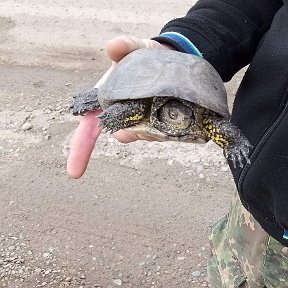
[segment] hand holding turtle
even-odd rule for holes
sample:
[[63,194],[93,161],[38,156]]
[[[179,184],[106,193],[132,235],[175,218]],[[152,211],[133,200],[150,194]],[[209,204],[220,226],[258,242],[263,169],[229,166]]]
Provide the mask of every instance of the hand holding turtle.
[[[118,134],[118,139],[126,143],[140,139],[149,140],[195,142],[199,140],[207,141],[212,140],[222,148],[227,159],[232,161],[235,168],[237,164],[243,168],[243,158],[249,163],[248,155],[251,146],[249,142],[239,129],[229,121],[229,115],[226,92],[222,80],[214,68],[209,63],[199,56],[154,48],[135,51],[127,56],[116,66],[112,66],[93,89],[79,93],[76,97],[72,107],[74,115],[83,115],[88,113],[90,121],[96,123],[112,133],[125,129],[134,134]],[[99,127],[90,134],[95,135],[85,146],[86,161],[78,155],[78,159],[85,163],[84,172],[96,140],[100,133]],[[89,115],[91,111],[97,111],[97,121]],[[86,124],[82,131],[87,131],[87,127],[92,127]],[[140,47],[136,39],[134,47]],[[141,48],[147,47],[147,40]],[[105,110],[99,115],[101,109]]]
[[[71,149],[67,163],[67,171],[69,176],[73,178],[80,178],[84,173],[86,169],[95,144],[101,132],[99,125],[100,120],[96,117],[101,113],[101,109],[97,111],[93,111],[86,113],[84,117],[81,118],[80,123],[74,134],[71,145]],[[125,36],[120,36],[109,41],[107,45],[107,54],[112,61],[112,65],[108,71],[102,77],[95,87],[99,87],[105,80],[114,68],[116,63],[122,59],[125,56],[131,52],[138,49],[145,48],[172,49],[155,41],[148,39],[142,39]],[[114,133],[115,138],[122,143],[129,143],[140,139],[151,140],[127,131],[120,130]]]

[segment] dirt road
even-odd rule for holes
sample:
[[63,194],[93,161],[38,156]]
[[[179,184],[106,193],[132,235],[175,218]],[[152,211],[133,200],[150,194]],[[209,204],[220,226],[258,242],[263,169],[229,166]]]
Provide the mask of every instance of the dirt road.
[[[161,26],[170,19],[184,14],[192,2],[171,0],[147,1],[134,0],[78,1],[65,0],[59,1],[29,0],[17,1],[0,1],[0,198],[0,287],[18,288],[45,287],[118,287],[171,288],[206,287],[206,256],[208,252],[208,236],[211,224],[228,210],[230,194],[234,188],[231,177],[220,150],[214,144],[200,145],[165,143],[135,143],[127,145],[120,144],[107,135],[103,135],[97,145],[88,170],[81,180],[68,179],[65,168],[70,139],[79,120],[68,113],[72,95],[84,88],[91,87],[109,66],[105,51],[106,41],[121,33],[146,37],[157,35]],[[237,78],[228,85],[228,90],[233,93],[237,84]]]

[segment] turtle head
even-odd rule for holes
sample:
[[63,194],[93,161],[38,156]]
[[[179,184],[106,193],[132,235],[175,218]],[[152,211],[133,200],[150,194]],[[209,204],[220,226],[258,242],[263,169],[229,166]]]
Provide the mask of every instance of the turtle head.
[[158,140],[163,141],[171,141],[194,142],[201,139],[206,141],[206,138],[203,133],[201,127],[201,114],[198,105],[184,100],[173,97],[154,97],[150,110],[149,120],[146,129],[146,133],[153,135],[154,137],[158,137]]

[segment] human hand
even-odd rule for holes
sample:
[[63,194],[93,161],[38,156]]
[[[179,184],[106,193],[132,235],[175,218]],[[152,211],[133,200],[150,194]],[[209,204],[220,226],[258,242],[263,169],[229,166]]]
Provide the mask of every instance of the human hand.
[[[71,145],[71,149],[67,163],[67,171],[69,176],[76,179],[81,177],[84,173],[86,169],[92,152],[96,142],[101,132],[101,128],[99,126],[99,120],[97,117],[101,112],[101,110],[97,111],[89,112],[82,117],[73,137]],[[161,44],[156,41],[148,39],[141,39],[133,37],[124,36],[120,36],[109,41],[107,45],[107,52],[108,56],[112,61],[112,65],[95,86],[98,87],[103,83],[114,68],[117,62],[131,52],[138,49],[144,48],[171,49],[171,47]],[[152,140],[150,139],[146,139],[136,134],[122,130],[115,132],[114,137],[119,141],[123,143],[127,143],[139,140]]]

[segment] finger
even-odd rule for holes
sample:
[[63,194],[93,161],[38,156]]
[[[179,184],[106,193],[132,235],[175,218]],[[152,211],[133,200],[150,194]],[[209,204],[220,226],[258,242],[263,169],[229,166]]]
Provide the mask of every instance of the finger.
[[133,131],[127,131],[126,129],[124,130],[120,130],[114,133],[113,135],[119,142],[127,144],[127,143],[134,142],[138,140],[155,141],[160,141],[155,137],[154,137],[151,135],[138,133]]
[[109,41],[107,45],[107,53],[110,59],[117,62],[119,61],[128,54],[133,51],[143,48],[148,48],[169,49],[158,42],[150,39],[142,39],[134,37],[128,36],[118,36]]
[[99,136],[101,132],[101,128],[99,126],[99,120],[97,117],[102,111],[97,111],[95,112],[88,112],[85,116],[81,118],[80,124],[76,130],[71,143],[71,150],[68,158],[67,165],[67,172],[70,177],[77,179],[81,177],[84,173],[86,169],[92,152],[96,141]]
[[136,134],[130,133],[126,131],[122,130],[120,130],[116,132],[113,134],[113,138],[114,136],[119,142],[127,144],[128,143],[133,142],[139,140],[138,136]]

